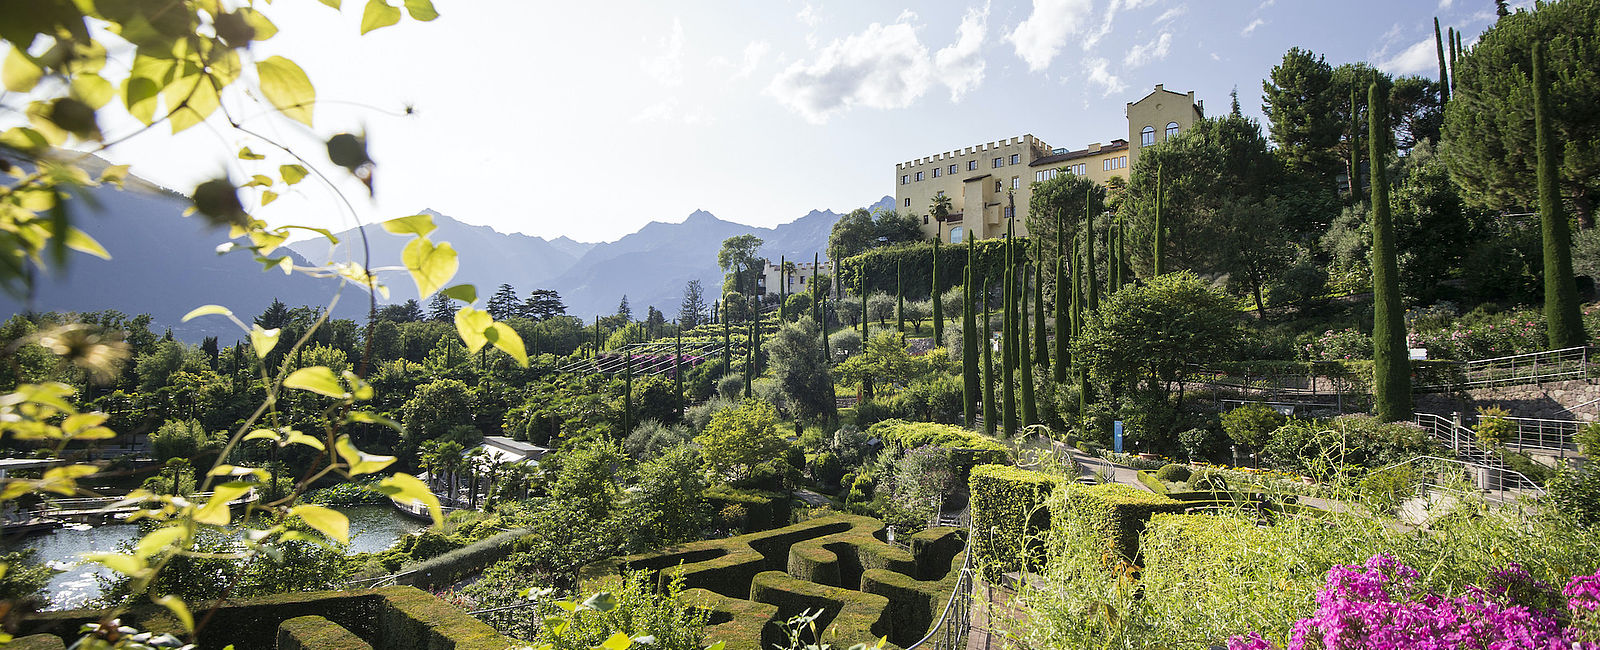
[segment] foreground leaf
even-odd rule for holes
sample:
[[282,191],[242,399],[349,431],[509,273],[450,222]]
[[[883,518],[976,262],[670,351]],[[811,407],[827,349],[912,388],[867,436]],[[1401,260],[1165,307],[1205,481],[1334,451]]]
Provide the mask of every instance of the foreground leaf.
[[315,90],[306,73],[294,62],[281,56],[273,56],[257,63],[257,70],[260,80],[261,90],[266,99],[283,114],[308,126],[312,126],[313,111],[315,100]]
[[314,529],[343,544],[349,544],[349,521],[345,515],[335,510],[321,506],[305,504],[290,508],[289,515],[298,517]]

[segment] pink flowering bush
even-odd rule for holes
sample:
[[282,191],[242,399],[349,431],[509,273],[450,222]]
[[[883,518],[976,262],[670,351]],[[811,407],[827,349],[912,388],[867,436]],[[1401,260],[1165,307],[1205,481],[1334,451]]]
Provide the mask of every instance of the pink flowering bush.
[[[1535,579],[1517,563],[1491,573],[1485,587],[1469,586],[1463,595],[1452,598],[1418,591],[1418,572],[1386,555],[1375,555],[1363,565],[1337,565],[1328,571],[1325,587],[1317,593],[1317,611],[1294,624],[1287,650],[1454,650],[1458,649],[1509,650],[1517,649],[1600,650],[1600,637],[1596,631],[1600,611],[1600,574],[1573,577],[1559,594],[1550,586]],[[1269,650],[1276,647],[1255,632],[1229,638],[1228,650]]]
[[1497,357],[1539,351],[1547,348],[1542,315],[1531,310],[1488,315],[1474,315],[1439,326],[1413,328],[1407,335],[1408,346],[1428,349],[1430,358],[1462,361]]
[[1371,336],[1354,329],[1347,328],[1340,330],[1328,330],[1302,345],[1301,353],[1306,360],[1318,361],[1368,360],[1373,357],[1373,348]]

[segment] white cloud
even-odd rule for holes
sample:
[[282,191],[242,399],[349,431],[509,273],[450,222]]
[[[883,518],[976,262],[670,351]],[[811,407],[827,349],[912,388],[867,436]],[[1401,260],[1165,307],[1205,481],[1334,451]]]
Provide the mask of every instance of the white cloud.
[[909,8],[902,11],[897,17],[895,21],[896,23],[905,22],[915,22],[918,18],[918,14],[910,9]]
[[1247,36],[1261,26],[1265,25],[1265,20],[1257,18],[1250,23],[1241,30],[1241,36]]
[[906,21],[885,25],[874,23],[861,32],[832,42],[814,52],[812,60],[796,60],[773,77],[765,92],[813,124],[822,124],[836,114],[858,107],[892,109],[908,107],[937,84],[949,88],[951,101],[958,101],[982,82],[986,67],[980,51],[987,34],[988,6],[969,8],[957,29],[956,41],[931,55],[916,33],[919,27]]
[[1187,5],[1178,5],[1167,10],[1160,15],[1154,22],[1158,24],[1164,23],[1170,21],[1187,13]]
[[1172,32],[1163,32],[1158,39],[1149,43],[1132,46],[1125,57],[1126,65],[1131,68],[1139,67],[1151,62],[1162,60],[1166,57],[1169,51],[1172,39]]
[[695,126],[708,124],[712,121],[701,106],[688,111],[682,110],[680,102],[675,98],[668,98],[643,108],[629,119],[633,123],[666,123]]
[[1109,62],[1103,58],[1091,58],[1084,61],[1085,69],[1088,76],[1088,81],[1092,84],[1100,86],[1103,90],[1102,96],[1108,96],[1124,91],[1127,85],[1109,71]]
[[1092,50],[1103,38],[1111,33],[1114,19],[1118,13],[1129,10],[1136,9],[1153,4],[1154,0],[1111,0],[1108,4],[1098,27],[1086,35],[1082,43],[1082,48],[1086,51]]
[[1453,3],[1453,0],[1439,0],[1438,9],[1443,10],[1450,8]]
[[1028,64],[1030,71],[1038,72],[1046,69],[1070,36],[1084,30],[1083,22],[1091,8],[1091,0],[1033,0],[1032,13],[1005,38],[1013,44],[1016,55]]
[[640,65],[647,75],[662,85],[675,86],[683,84],[683,60],[684,34],[681,21],[675,18],[670,33],[661,39],[660,44],[664,51],[658,55],[641,59]]
[[821,16],[817,9],[812,4],[807,3],[797,15],[797,17],[801,22],[809,27],[815,28],[821,21]]
[[991,5],[987,1],[981,10],[975,7],[968,9],[957,30],[958,36],[957,41],[937,52],[934,59],[940,81],[949,87],[951,101],[959,101],[962,96],[974,89],[982,82],[986,64],[979,51],[987,33],[987,20]]
[[1430,36],[1414,44],[1392,57],[1379,63],[1377,67],[1385,72],[1394,75],[1415,74],[1437,69],[1437,57],[1435,40]]
[[763,41],[753,41],[747,44],[743,52],[743,60],[740,68],[733,78],[741,78],[748,77],[760,64],[771,49],[770,43]]
[[919,41],[912,26],[903,22],[885,26],[874,22],[864,31],[830,43],[820,51],[813,62],[796,61],[773,78],[766,90],[780,102],[814,124],[824,123],[834,114],[858,106],[885,109],[905,107],[925,93],[933,81],[934,70],[926,49]]

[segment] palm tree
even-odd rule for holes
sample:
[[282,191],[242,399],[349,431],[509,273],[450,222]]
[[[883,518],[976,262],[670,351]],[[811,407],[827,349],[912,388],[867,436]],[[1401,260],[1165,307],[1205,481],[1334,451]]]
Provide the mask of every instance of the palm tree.
[[935,222],[937,231],[936,240],[942,240],[942,225],[945,219],[949,216],[952,205],[950,198],[941,191],[934,196],[930,203],[929,214]]

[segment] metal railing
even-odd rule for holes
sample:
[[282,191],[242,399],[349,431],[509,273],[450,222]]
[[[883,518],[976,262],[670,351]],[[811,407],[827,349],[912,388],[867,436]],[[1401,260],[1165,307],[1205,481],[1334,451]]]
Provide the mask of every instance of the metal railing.
[[[1484,359],[1464,362],[1461,382],[1448,387],[1455,388],[1477,388],[1557,381],[1588,378],[1591,372],[1589,347],[1581,346]],[[1435,388],[1446,387],[1442,385],[1429,385],[1418,388]]]
[[1474,482],[1480,489],[1502,497],[1508,492],[1520,490],[1542,494],[1544,489],[1524,475],[1511,469],[1498,455],[1478,444],[1476,433],[1471,429],[1462,426],[1453,419],[1434,414],[1418,413],[1413,421],[1430,434],[1434,439],[1448,447],[1457,457],[1454,462],[1477,466],[1487,470],[1474,477]]
[[1513,470],[1489,466],[1485,464],[1430,456],[1419,456],[1372,471],[1370,475],[1377,475],[1403,467],[1421,468],[1426,479],[1417,484],[1419,496],[1424,492],[1423,488],[1454,492],[1469,484],[1482,493],[1488,501],[1503,503],[1514,501],[1517,496],[1542,497],[1546,492],[1523,475]]
[[1579,452],[1575,440],[1578,430],[1589,423],[1584,421],[1513,417],[1500,417],[1514,424],[1516,428],[1513,437],[1503,444],[1507,447],[1512,447],[1524,450],[1554,451],[1559,458],[1567,458],[1568,454]]
[[968,634],[971,628],[971,616],[972,596],[974,589],[974,571],[972,567],[972,548],[973,532],[969,524],[967,536],[964,561],[950,599],[947,603],[938,621],[923,638],[906,647],[906,650],[928,649],[933,650],[954,650],[958,648],[965,648]]

